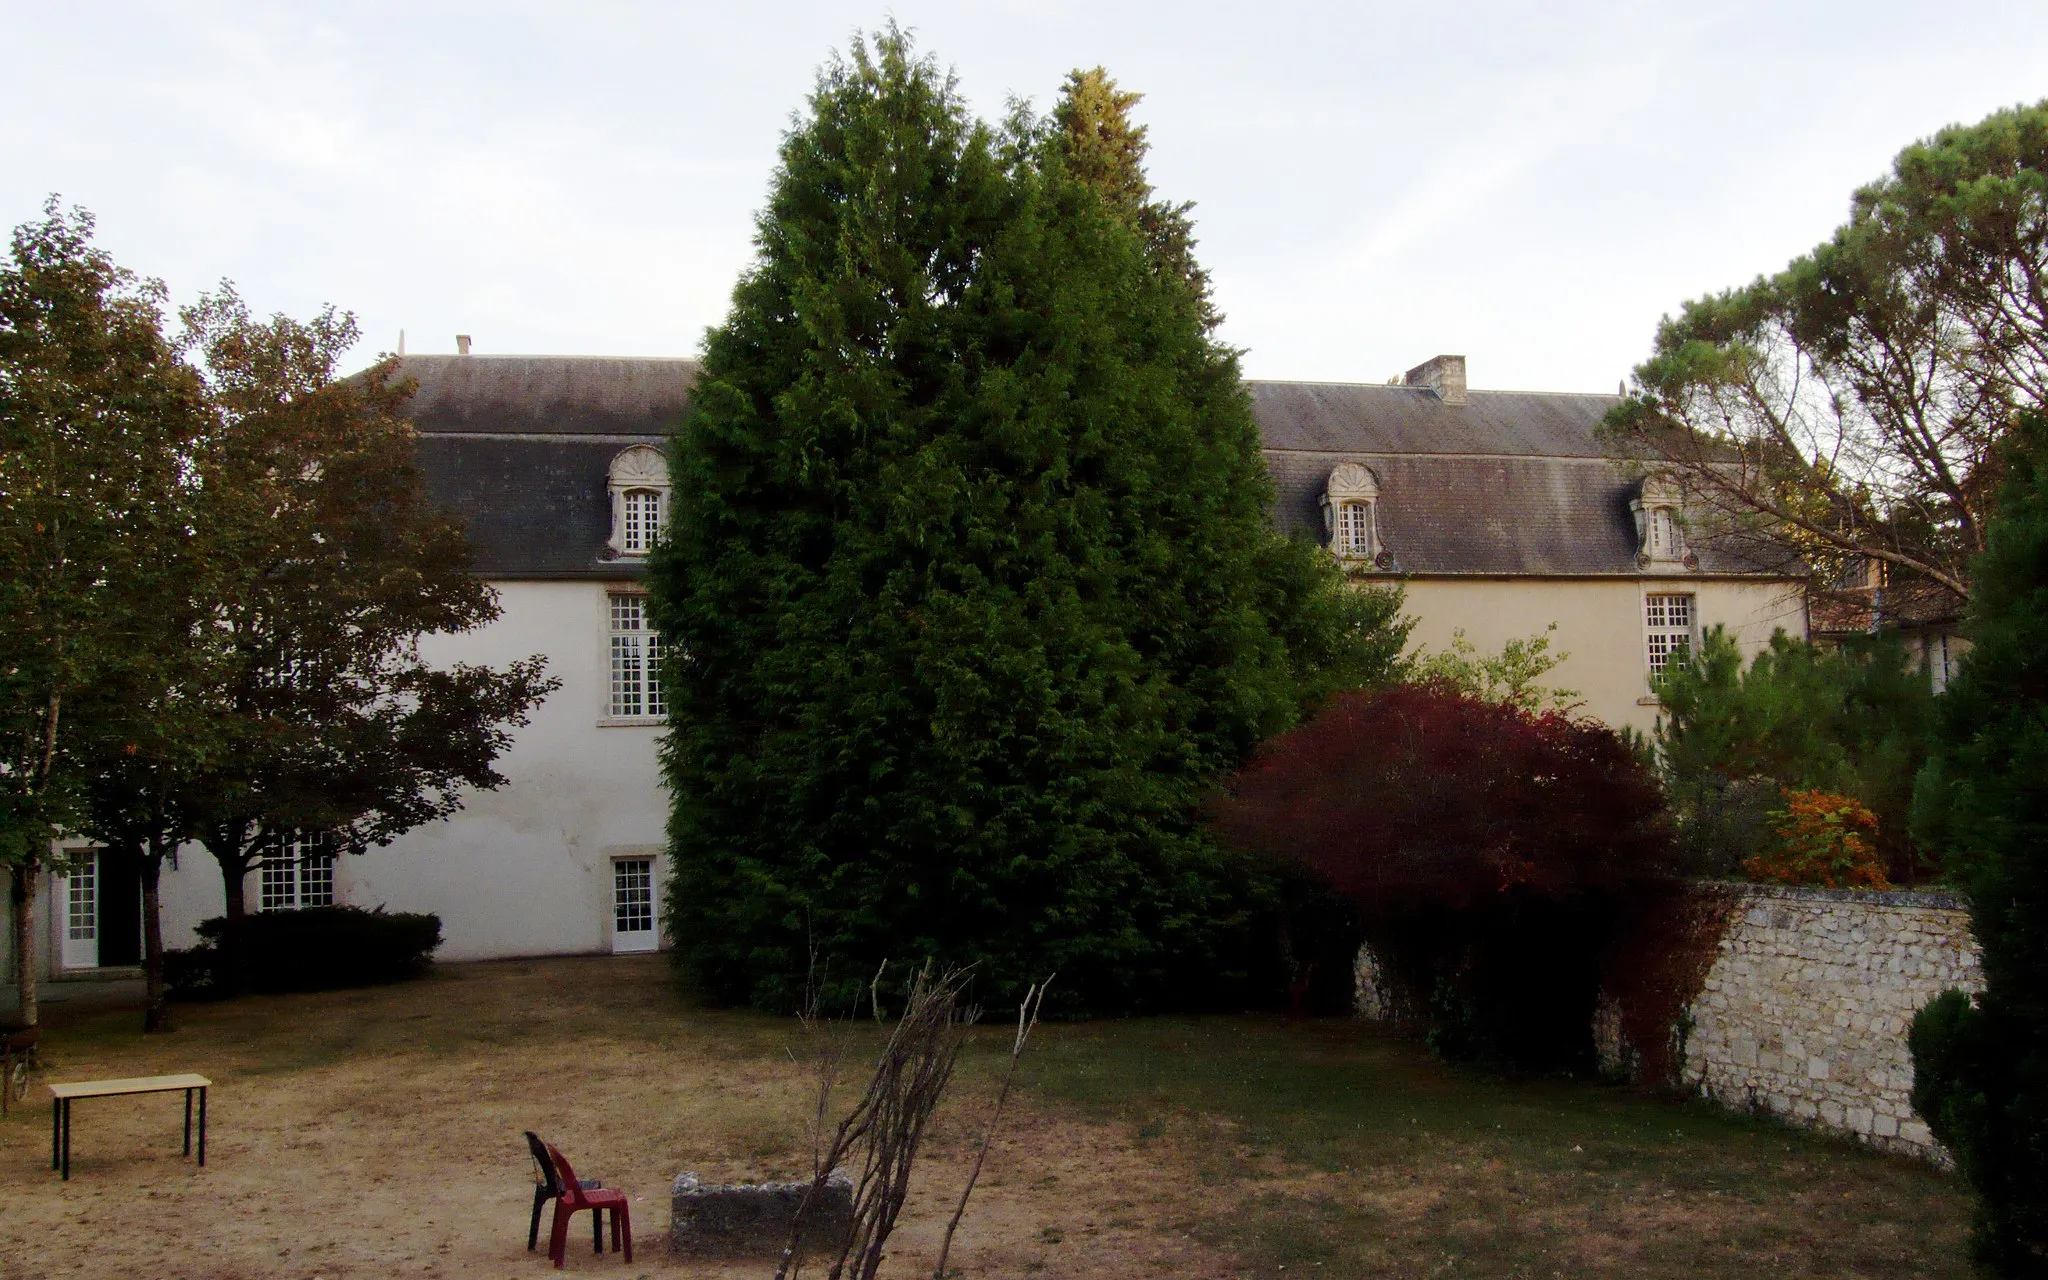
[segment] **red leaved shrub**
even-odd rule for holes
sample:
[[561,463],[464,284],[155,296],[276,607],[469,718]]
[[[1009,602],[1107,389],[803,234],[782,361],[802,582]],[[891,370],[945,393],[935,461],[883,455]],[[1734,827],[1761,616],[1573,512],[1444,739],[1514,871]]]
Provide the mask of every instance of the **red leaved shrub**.
[[1403,685],[1339,695],[1311,720],[1269,742],[1214,803],[1211,820],[1221,840],[1236,848],[1304,863],[1360,908],[1368,941],[1386,970],[1427,1010],[1433,1039],[1443,1050],[1537,1067],[1589,1065],[1600,959],[1637,889],[1673,875],[1672,844],[1661,791],[1651,771],[1619,735],[1599,723],[1476,700],[1443,685]]
[[1304,861],[1366,910],[1426,904],[1456,907],[1512,890],[1550,897],[1622,886],[1669,870],[1670,840],[1661,791],[1653,775],[1615,732],[1594,722],[1480,701],[1439,686],[1397,685],[1381,691],[1340,694],[1312,719],[1267,743],[1214,808],[1215,829],[1231,845]]

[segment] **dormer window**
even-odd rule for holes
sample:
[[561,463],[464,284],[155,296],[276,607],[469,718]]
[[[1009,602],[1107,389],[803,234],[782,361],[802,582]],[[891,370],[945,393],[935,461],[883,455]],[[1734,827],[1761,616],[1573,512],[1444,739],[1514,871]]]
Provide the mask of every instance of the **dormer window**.
[[1331,473],[1322,501],[1326,529],[1332,553],[1345,562],[1376,562],[1383,556],[1377,530],[1376,507],[1379,490],[1376,478],[1369,469],[1360,464],[1347,462],[1339,465]]
[[620,549],[627,554],[644,553],[650,550],[660,525],[661,493],[651,489],[628,489],[621,494],[623,526]]
[[620,453],[611,463],[608,485],[612,517],[612,534],[608,544],[614,552],[628,556],[648,555],[667,520],[670,486],[666,463],[658,449],[637,445]]
[[1666,476],[1652,476],[1645,479],[1639,496],[1630,503],[1638,540],[1638,565],[1644,568],[1655,566],[1681,566],[1692,569],[1698,563],[1686,548],[1682,520],[1682,491],[1677,481]]

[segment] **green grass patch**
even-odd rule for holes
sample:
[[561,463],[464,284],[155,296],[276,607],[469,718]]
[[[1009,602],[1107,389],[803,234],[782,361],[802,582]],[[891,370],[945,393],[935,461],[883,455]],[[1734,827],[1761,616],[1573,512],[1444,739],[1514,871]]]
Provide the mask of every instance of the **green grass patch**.
[[1612,1085],[1560,1079],[1516,1080],[1438,1063],[1421,1046],[1342,1021],[1290,1023],[1268,1017],[1137,1020],[1047,1027],[1026,1075],[1029,1092],[1129,1126],[1133,1143],[1171,1143],[1185,1150],[1214,1209],[1194,1216],[1193,1234],[1236,1250],[1257,1268],[1348,1274],[1740,1276],[1777,1275],[1966,1276],[1962,1246],[1968,1199],[1956,1180],[1922,1165],[1699,1103],[1671,1102]]

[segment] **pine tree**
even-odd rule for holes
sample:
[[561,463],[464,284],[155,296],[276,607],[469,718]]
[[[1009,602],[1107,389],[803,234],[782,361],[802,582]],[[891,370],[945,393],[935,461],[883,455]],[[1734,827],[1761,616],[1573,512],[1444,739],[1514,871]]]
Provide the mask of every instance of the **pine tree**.
[[729,321],[709,335],[701,378],[675,447],[677,510],[650,569],[658,624],[672,646],[665,768],[673,793],[671,919],[681,958],[711,997],[787,1007],[821,976],[827,987],[863,982],[883,960],[971,963],[997,992],[1058,969],[1072,1008],[1125,1008],[1157,1001],[1209,958],[1233,912],[1233,870],[1195,820],[1212,781],[1328,684],[1382,674],[1398,654],[1397,601],[1349,596],[1328,566],[1275,543],[1255,428],[1232,354],[1208,341],[1197,296],[1155,270],[1138,235],[1066,167],[1046,125],[1018,111],[999,133],[971,120],[951,80],[892,27],[822,70],[807,119],[791,133]]
[[1972,927],[1982,951],[1985,987],[1975,1001],[1951,990],[1920,1012],[1912,1031],[1915,1107],[1954,1156],[1979,1199],[1973,1253],[1994,1275],[2048,1276],[2048,417],[2023,418],[2002,453],[2009,472],[1987,532],[1987,549],[1974,565],[1971,636],[1975,644],[1943,701],[1945,747],[1923,776],[1916,800],[1923,834],[1951,857],[1956,879],[1969,898]]
[[1224,318],[1214,307],[1211,280],[1194,255],[1193,202],[1156,202],[1143,165],[1149,150],[1146,126],[1133,123],[1130,113],[1144,95],[1120,89],[1103,67],[1070,71],[1052,117],[1069,175],[1094,189],[1143,239],[1156,269],[1183,280],[1196,297],[1205,328],[1213,331]]

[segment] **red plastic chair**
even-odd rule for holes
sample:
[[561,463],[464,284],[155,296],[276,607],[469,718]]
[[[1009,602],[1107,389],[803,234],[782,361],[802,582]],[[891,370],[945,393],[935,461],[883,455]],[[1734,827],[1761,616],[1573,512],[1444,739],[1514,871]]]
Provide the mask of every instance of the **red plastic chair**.
[[620,1251],[623,1232],[623,1261],[632,1262],[632,1243],[628,1199],[621,1191],[584,1188],[566,1159],[553,1144],[544,1144],[560,1180],[562,1192],[555,1202],[551,1229],[550,1258],[556,1268],[563,1268],[568,1228],[574,1212],[585,1210],[593,1211],[593,1234],[597,1252],[602,1253],[601,1230],[604,1209],[611,1209],[611,1243],[613,1251]]

